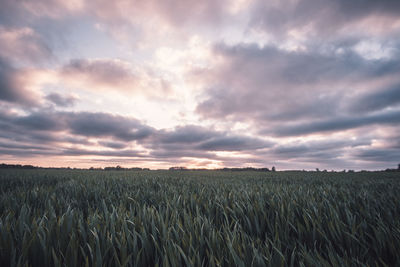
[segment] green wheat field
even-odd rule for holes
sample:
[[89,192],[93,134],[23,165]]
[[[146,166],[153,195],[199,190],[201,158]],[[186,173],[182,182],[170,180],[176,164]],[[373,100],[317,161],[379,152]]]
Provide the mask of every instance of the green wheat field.
[[0,266],[246,266],[400,266],[400,176],[398,172],[360,172],[348,173],[314,172],[260,172],[206,171],[131,171],[43,170],[0,170]]

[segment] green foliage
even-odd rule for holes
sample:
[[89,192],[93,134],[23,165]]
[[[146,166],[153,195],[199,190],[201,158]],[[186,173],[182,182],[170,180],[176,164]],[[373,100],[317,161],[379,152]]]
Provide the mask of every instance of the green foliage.
[[48,170],[0,170],[0,266],[343,266],[400,266],[400,180],[397,173],[384,172],[370,173],[278,172],[158,171],[108,171]]

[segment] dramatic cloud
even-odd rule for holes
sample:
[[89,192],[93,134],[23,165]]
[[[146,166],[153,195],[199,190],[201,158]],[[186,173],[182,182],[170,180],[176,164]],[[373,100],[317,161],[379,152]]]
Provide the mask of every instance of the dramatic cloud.
[[380,169],[390,167],[398,161],[400,114],[400,3],[395,0],[372,1],[316,0],[265,1],[257,0],[212,1],[156,0],[142,1],[62,0],[2,0],[0,12],[0,161],[48,166],[103,166],[113,164],[159,168],[181,165],[191,167],[242,167],[246,166],[306,169],[324,168],[329,169]]
[[[195,158],[224,159],[211,152],[218,151],[248,151],[271,147],[272,143],[261,139],[238,135],[233,136],[228,133],[204,128],[197,126],[186,126],[168,130],[157,130],[142,123],[136,119],[104,113],[72,112],[59,112],[52,110],[41,112],[35,112],[25,116],[9,113],[0,117],[0,125],[8,126],[4,136],[0,135],[0,139],[12,134],[18,143],[0,143],[0,148],[4,154],[19,155],[22,149],[30,148],[29,154],[40,155],[52,154],[57,156],[68,155],[85,156],[89,155],[96,156],[131,157],[140,157],[155,161],[169,161],[173,159],[179,161],[186,157]],[[39,145],[34,146],[28,144],[32,142]],[[96,142],[87,141],[88,139],[98,140]],[[134,151],[128,147],[135,147]],[[100,149],[96,144],[101,145]],[[53,144],[47,147],[49,143]]]
[[219,131],[197,126],[189,125],[182,127],[178,127],[170,131],[159,131],[158,136],[159,144],[170,149],[173,148],[176,150],[184,150],[189,148],[193,150],[220,151],[233,151],[252,150],[269,147],[272,143],[261,139],[242,135],[233,135],[226,132]]
[[[352,126],[363,125],[370,123],[379,123],[381,116],[384,123],[389,115],[375,116],[363,118],[355,117],[351,114],[345,114],[342,108],[347,106],[351,109],[362,106],[377,109],[382,109],[396,102],[397,87],[386,92],[364,93],[372,87],[368,83],[372,84],[381,81],[398,79],[397,75],[400,71],[399,59],[368,61],[351,52],[341,55],[328,55],[305,52],[289,52],[270,47],[260,48],[256,46],[240,46],[230,47],[222,45],[216,47],[215,52],[216,56],[220,58],[221,63],[208,71],[200,72],[194,75],[196,79],[206,81],[204,87],[209,88],[205,100],[198,105],[197,111],[205,117],[226,118],[245,120],[249,118],[254,122],[269,122],[272,129],[279,134],[287,134],[292,128],[296,130],[291,134],[302,134],[322,130],[346,129]],[[284,126],[285,122],[298,121],[294,126]],[[310,118],[316,122],[309,122]],[[274,125],[279,121],[279,126]]]
[[[379,1],[369,0],[365,1],[327,0],[300,0],[298,1],[256,1],[252,15],[252,25],[279,36],[286,35],[304,35],[321,36],[327,38],[334,38],[338,32],[350,34],[362,34],[369,31],[387,32],[394,29],[399,30],[400,26],[399,22],[400,6],[399,2],[395,0],[387,0]],[[354,32],[354,28],[361,31]]]

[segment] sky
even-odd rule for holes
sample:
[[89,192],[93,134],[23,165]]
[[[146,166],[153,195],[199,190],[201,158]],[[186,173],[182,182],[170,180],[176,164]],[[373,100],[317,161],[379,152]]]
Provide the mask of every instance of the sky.
[[50,167],[98,167],[111,166],[161,168],[184,166],[191,168],[252,167],[275,167],[279,170],[289,169],[368,170],[395,168],[400,161],[400,0],[270,0],[116,0],[112,1],[98,0],[0,0],[0,162],[38,165]]

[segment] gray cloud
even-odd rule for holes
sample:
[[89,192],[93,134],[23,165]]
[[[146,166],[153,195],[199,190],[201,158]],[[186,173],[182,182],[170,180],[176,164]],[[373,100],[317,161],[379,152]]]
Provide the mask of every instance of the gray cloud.
[[375,114],[363,116],[349,117],[337,117],[326,120],[309,122],[302,122],[290,125],[291,124],[275,128],[272,131],[272,133],[279,136],[294,136],[325,132],[351,129],[368,125],[381,124],[391,124],[396,125],[400,123],[400,111],[391,111],[379,114]]
[[12,120],[13,125],[22,127],[28,130],[47,131],[58,131],[63,129],[64,125],[63,121],[56,115],[58,114],[36,112],[38,113],[33,113],[29,115],[15,118]]
[[[7,125],[7,129],[16,133],[25,134],[28,132],[33,131],[30,135],[40,132],[57,133],[57,132],[66,131],[74,135],[88,137],[108,137],[123,141],[130,141],[143,139],[151,135],[155,130],[148,126],[142,124],[136,119],[119,116],[106,113],[74,112],[60,112],[52,110],[44,110],[40,112],[32,112],[31,114],[23,116],[17,116],[14,114],[7,114],[0,117],[0,124]],[[48,135],[43,138],[48,138]]]
[[26,105],[36,105],[38,101],[35,94],[30,92],[25,88],[25,84],[19,79],[18,74],[19,76],[19,71],[12,66],[8,61],[0,57],[0,101],[4,101],[9,102]]
[[387,89],[365,94],[358,98],[354,99],[353,103],[351,103],[349,109],[355,112],[367,112],[379,110],[386,108],[391,107],[397,106],[400,102],[400,84],[396,84]]
[[8,61],[23,64],[32,64],[36,65],[43,62],[47,62],[53,59],[53,55],[52,51],[43,38],[33,29],[29,27],[5,27],[0,24],[0,56],[8,59]]
[[369,94],[364,92],[370,91],[368,82],[378,81],[386,79],[399,80],[397,75],[400,71],[400,65],[397,57],[386,60],[367,60],[350,51],[340,55],[305,52],[290,52],[271,47],[260,48],[254,45],[242,45],[230,47],[225,45],[218,45],[215,50],[215,55],[221,58],[223,63],[216,66],[208,72],[202,72],[197,79],[204,79],[206,88],[205,99],[197,105],[197,112],[205,118],[226,119],[234,121],[238,120],[253,124],[265,134],[288,135],[296,135],[339,130],[344,130],[371,124],[388,123],[398,123],[392,114],[369,115],[360,117],[354,113],[354,109],[359,109],[364,106],[369,111],[378,111],[398,102],[397,97],[398,92],[397,87],[381,93]]
[[[275,161],[294,166],[300,162],[306,166],[319,163],[325,166],[346,166],[346,162],[365,162],[365,166],[399,157],[395,149],[399,147],[398,136],[388,134],[400,124],[399,96],[400,50],[398,22],[400,4],[398,0],[364,1],[330,0],[266,1],[257,0],[237,11],[234,19],[232,1],[159,0],[139,1],[86,1],[82,3],[57,0],[18,1],[2,0],[0,12],[0,126],[0,154],[21,157],[29,155],[84,156],[140,159],[144,162],[189,162],[195,158],[211,162],[217,160],[228,166],[248,164],[263,164]],[[216,45],[207,68],[189,77],[195,80],[195,87],[203,86],[196,112],[206,121],[229,129],[231,122],[241,122],[248,126],[249,136],[237,132],[193,125],[182,126],[171,129],[155,129],[134,118],[102,112],[62,112],[62,107],[73,107],[77,100],[71,96],[52,93],[40,98],[40,91],[47,92],[45,81],[42,88],[36,88],[42,80],[58,78],[66,88],[93,90],[90,94],[108,90],[152,92],[159,97],[158,83],[186,82],[188,77],[175,77],[175,70],[151,72],[145,66],[159,63],[155,61],[135,66],[130,63],[152,58],[159,44],[182,48],[183,58],[198,48],[186,39],[197,35],[200,41],[225,39],[232,44],[241,35],[245,38],[269,45]],[[135,43],[141,49],[128,55],[129,61],[108,59],[87,59],[79,37],[95,26],[98,31],[92,38],[107,38],[108,33],[117,39]],[[55,52],[60,53],[60,61],[75,55],[81,57],[57,68],[48,62]],[[360,132],[372,132],[368,138],[353,140],[338,141],[336,136],[360,135]],[[311,134],[319,134],[323,141],[290,142]],[[220,151],[243,152],[246,158],[221,157]],[[110,42],[90,52],[90,57],[94,58],[105,46],[114,45]],[[44,62],[49,64],[50,74],[36,68]],[[38,72],[31,76],[26,75],[27,65],[35,67]],[[199,65],[197,58],[178,69]],[[364,53],[355,48],[370,49],[375,42],[378,47]],[[125,56],[125,52],[113,51],[107,55]],[[178,94],[182,84],[170,92]],[[75,25],[88,25],[77,31]],[[174,40],[164,40],[165,36],[172,36]],[[268,41],[257,38],[265,35]],[[39,91],[36,96],[31,88]],[[147,46],[149,39],[154,43]]]
[[[212,152],[217,151],[247,151],[270,147],[272,143],[256,138],[246,136],[234,135],[228,133],[193,125],[180,127],[170,130],[157,130],[142,123],[136,119],[104,113],[76,112],[63,112],[50,109],[39,112],[33,112],[27,115],[19,115],[11,113],[7,113],[0,116],[0,125],[6,126],[0,133],[0,137],[6,140],[13,136],[13,142],[18,142],[13,145],[0,142],[0,149],[7,155],[21,155],[21,150],[29,147],[29,155],[51,154],[58,155],[88,155],[122,157],[139,157],[164,161],[174,159],[178,161],[183,158],[192,158],[215,159],[219,158]],[[140,145],[149,151],[148,152],[125,149],[131,145]],[[98,139],[97,143],[89,142],[90,136]],[[73,148],[77,145],[86,145],[88,148]],[[32,143],[36,143],[38,147],[31,147]],[[96,145],[102,146],[100,151]],[[93,150],[89,147],[97,147]]]
[[46,99],[57,106],[64,107],[70,107],[74,105],[77,101],[78,99],[75,97],[71,95],[63,95],[56,93],[51,93],[47,95],[46,94]]
[[[281,145],[277,145],[269,151],[275,158],[289,159],[296,158],[313,158],[318,161],[321,160],[325,160],[329,158],[333,158],[344,157],[344,148],[353,148],[363,146],[371,146],[371,140],[367,138],[357,138],[359,139],[351,140],[353,139],[347,140],[327,139],[316,141],[312,141],[294,142],[286,144]],[[322,157],[320,156],[325,155]]]
[[209,151],[235,151],[254,150],[264,148],[271,146],[271,143],[262,140],[257,138],[253,138],[242,136],[222,136],[224,137],[219,137],[211,139],[202,143],[198,146],[201,149]]
[[102,146],[111,148],[116,149],[122,149],[126,147],[127,145],[127,144],[123,142],[109,141],[99,141],[98,144],[102,145]]
[[363,160],[371,162],[382,162],[387,164],[392,162],[393,166],[387,165],[387,166],[392,168],[397,166],[395,164],[399,163],[400,155],[400,150],[398,149],[386,148],[385,149],[379,148],[364,148],[366,149],[359,150],[354,153],[353,156],[356,159]]
[[[274,3],[263,1],[257,1],[253,7],[251,25],[265,30],[270,33],[280,36],[287,34],[292,30],[305,30],[317,35],[327,38],[336,38],[335,33],[367,18],[375,16],[384,17],[389,20],[384,22],[387,29],[391,27],[394,20],[397,19],[400,12],[400,5],[398,1],[394,0],[386,0],[380,1],[368,0],[364,1],[328,0],[299,0],[301,1],[281,2]],[[383,23],[382,19],[378,22]],[[369,25],[372,27],[378,25]]]
[[102,156],[123,157],[131,157],[129,158],[143,157],[143,155],[140,151],[130,150],[115,150],[111,151],[103,150],[101,151],[97,150],[77,149],[63,149],[60,154],[61,155],[75,156],[88,155]]
[[61,75],[73,82],[75,80],[79,80],[84,83],[83,85],[90,88],[85,88],[88,89],[97,90],[103,87],[119,90],[124,89],[134,89],[138,82],[138,78],[128,63],[119,60],[105,59],[87,60],[89,59],[73,59],[61,69]]
[[98,113],[81,112],[77,113],[63,113],[64,116],[71,133],[86,136],[91,136],[98,137],[107,136],[126,141],[131,141],[145,138],[151,135],[154,129],[148,126],[141,124],[138,120],[105,113]]
[[132,1],[128,2],[114,1],[91,1],[86,6],[86,12],[95,16],[101,21],[110,25],[137,24],[141,23],[145,20],[153,20],[167,24],[170,26],[182,28],[188,25],[194,25],[198,27],[211,24],[216,25],[222,22],[229,13],[228,7],[230,2],[225,0],[217,1],[173,0],[159,1],[161,0],[150,0],[148,1]]
[[162,130],[158,132],[154,139],[152,139],[154,148],[171,152],[172,151],[192,151],[234,151],[255,150],[271,146],[272,143],[255,137],[251,137],[240,135],[234,135],[231,133],[220,131],[193,125],[186,125],[188,126],[176,127],[175,129],[168,131]]
[[208,129],[199,126],[191,125],[177,127],[172,131],[163,131],[160,136],[160,142],[165,144],[186,143],[192,144],[207,140],[215,136],[215,131],[211,131]]

